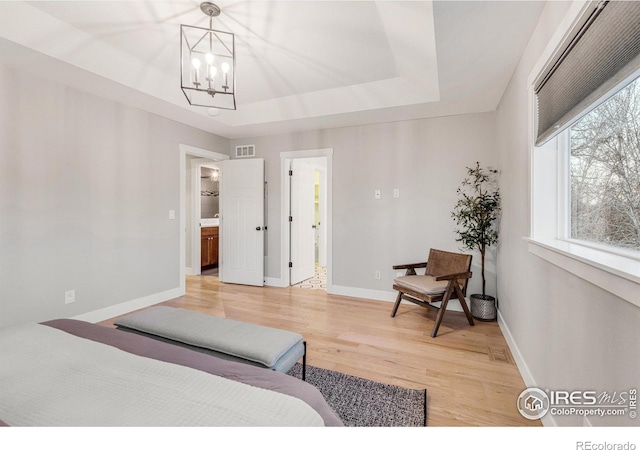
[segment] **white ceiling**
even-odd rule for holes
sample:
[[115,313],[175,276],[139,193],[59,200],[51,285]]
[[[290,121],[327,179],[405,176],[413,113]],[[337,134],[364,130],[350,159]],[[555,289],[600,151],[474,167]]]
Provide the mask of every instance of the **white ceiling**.
[[495,110],[545,3],[541,1],[378,1],[217,1],[223,13],[213,21],[214,28],[236,34],[237,64],[237,110],[210,117],[205,108],[189,106],[180,89],[179,24],[208,26],[209,18],[199,10],[200,1],[84,1],[0,1],[0,64],[16,67],[112,99],[230,138]]

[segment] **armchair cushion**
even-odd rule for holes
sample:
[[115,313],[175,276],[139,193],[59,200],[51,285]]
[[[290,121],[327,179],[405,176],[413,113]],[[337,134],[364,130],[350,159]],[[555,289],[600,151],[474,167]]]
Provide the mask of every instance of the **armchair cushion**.
[[426,275],[410,275],[395,278],[394,283],[401,287],[404,287],[411,290],[431,296],[439,295],[444,293],[448,284],[447,280],[436,281],[435,277]]

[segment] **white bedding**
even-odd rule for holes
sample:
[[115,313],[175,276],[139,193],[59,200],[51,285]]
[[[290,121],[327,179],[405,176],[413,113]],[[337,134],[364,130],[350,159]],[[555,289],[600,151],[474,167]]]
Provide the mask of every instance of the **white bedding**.
[[325,423],[318,413],[303,401],[291,396],[248,385],[185,367],[134,355],[104,344],[77,337],[53,328],[36,323],[0,331],[0,419],[12,426],[321,426]]

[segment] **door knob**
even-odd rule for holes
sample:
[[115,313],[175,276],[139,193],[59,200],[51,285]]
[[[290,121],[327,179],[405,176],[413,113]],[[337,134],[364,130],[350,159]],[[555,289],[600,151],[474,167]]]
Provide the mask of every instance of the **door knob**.
[[259,231],[261,230],[261,227],[257,226],[259,227],[256,227],[256,230]]

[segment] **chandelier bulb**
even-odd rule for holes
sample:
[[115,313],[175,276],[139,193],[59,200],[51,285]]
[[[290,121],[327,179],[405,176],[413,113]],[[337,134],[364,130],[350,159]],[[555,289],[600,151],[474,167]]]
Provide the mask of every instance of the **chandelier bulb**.
[[207,53],[205,56],[205,58],[207,62],[209,65],[213,64],[214,59],[214,55],[211,53]]
[[223,73],[227,74],[230,68],[230,65],[226,62],[221,65],[221,66]]
[[193,58],[192,60],[192,64],[195,70],[194,71],[194,85],[198,86],[200,85],[199,76],[199,70],[201,63],[199,59],[197,58]]

